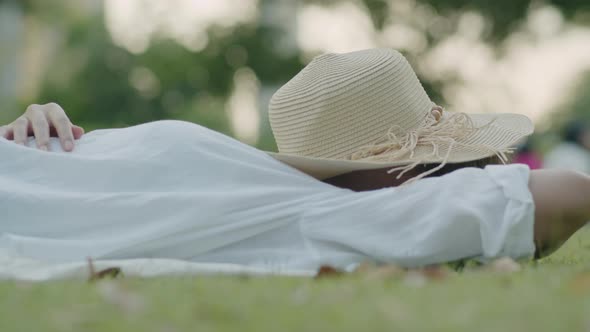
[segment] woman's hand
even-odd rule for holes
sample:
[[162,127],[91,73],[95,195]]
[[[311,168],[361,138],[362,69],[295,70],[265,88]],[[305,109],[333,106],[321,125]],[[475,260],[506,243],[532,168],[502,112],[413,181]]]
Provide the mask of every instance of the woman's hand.
[[59,137],[62,148],[66,151],[72,151],[74,147],[74,140],[80,138],[84,133],[84,129],[71,123],[64,110],[57,103],[49,103],[44,105],[32,105],[28,107],[25,113],[10,124],[4,126],[0,126],[0,136],[13,141],[17,144],[25,145],[26,141],[29,136],[34,136],[36,139],[37,147],[42,150],[49,151],[49,137]]

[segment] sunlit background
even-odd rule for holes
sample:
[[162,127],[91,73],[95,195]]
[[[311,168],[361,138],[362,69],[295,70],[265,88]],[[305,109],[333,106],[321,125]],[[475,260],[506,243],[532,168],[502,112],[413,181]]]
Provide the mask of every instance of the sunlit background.
[[527,1],[523,0],[352,0],[348,1],[208,0],[11,0],[0,1],[0,123],[10,122],[30,103],[59,102],[69,113],[73,121],[90,129],[125,126],[165,118],[194,121],[265,149],[275,149],[266,114],[268,101],[273,92],[295,74],[316,55],[325,52],[344,52],[373,47],[391,47],[402,51],[414,66],[432,98],[451,110],[471,112],[519,112],[534,118],[540,133],[556,131],[569,119],[590,120],[590,0]]

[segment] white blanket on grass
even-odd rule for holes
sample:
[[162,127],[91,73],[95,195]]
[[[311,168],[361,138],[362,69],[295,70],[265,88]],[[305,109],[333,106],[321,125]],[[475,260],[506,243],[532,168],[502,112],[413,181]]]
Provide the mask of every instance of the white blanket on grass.
[[[122,260],[103,260],[91,261],[95,271],[99,271],[110,268],[120,268],[123,277],[147,277],[170,276],[199,276],[232,275],[259,276],[278,275],[300,277],[310,277],[314,275],[314,271],[293,270],[271,271],[267,269],[234,264],[202,263],[171,259],[126,259]],[[64,263],[50,263],[14,255],[0,251],[0,280],[45,281],[59,279],[89,279],[91,274],[88,261],[80,261]]]

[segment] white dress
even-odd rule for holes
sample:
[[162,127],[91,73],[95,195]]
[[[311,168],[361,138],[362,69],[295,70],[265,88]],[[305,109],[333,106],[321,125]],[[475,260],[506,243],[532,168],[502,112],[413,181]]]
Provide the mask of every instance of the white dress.
[[484,170],[471,168],[457,171],[443,177],[424,179],[408,186],[364,192],[355,192],[325,184],[277,161],[263,152],[228,137],[192,123],[176,121],[160,121],[128,128],[93,131],[83,136],[72,153],[62,153],[56,138],[52,140],[52,153],[24,147],[0,138],[0,250],[45,262],[71,262],[86,259],[170,258],[205,263],[230,263],[279,273],[284,270],[315,271],[322,263],[349,270],[362,261],[388,262],[406,266],[418,266],[467,258],[528,257],[534,253],[533,235],[534,205],[528,186],[529,170],[524,165],[489,166]]

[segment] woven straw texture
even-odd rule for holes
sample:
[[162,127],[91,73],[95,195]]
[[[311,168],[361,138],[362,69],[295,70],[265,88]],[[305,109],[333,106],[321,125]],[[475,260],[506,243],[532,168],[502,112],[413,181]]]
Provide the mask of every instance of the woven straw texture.
[[317,57],[298,74],[275,93],[270,101],[269,118],[279,151],[270,155],[319,179],[361,169],[371,169],[417,163],[463,162],[509,152],[510,147],[533,131],[533,125],[526,116],[515,114],[471,114],[444,112],[441,120],[432,118],[431,111],[434,105],[426,93],[409,63],[401,53],[390,49],[372,49],[342,54],[326,54]]

